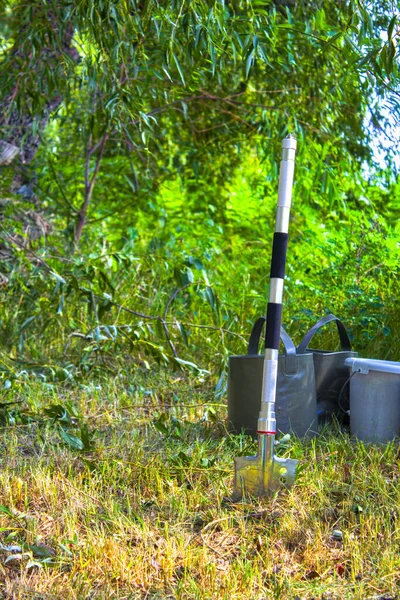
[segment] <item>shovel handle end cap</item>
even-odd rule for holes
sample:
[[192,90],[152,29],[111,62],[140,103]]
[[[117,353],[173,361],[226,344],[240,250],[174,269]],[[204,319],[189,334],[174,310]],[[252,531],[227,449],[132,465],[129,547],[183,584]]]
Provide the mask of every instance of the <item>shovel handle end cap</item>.
[[295,137],[291,135],[289,135],[289,136],[283,139],[282,142],[282,149],[289,149],[296,150],[297,145],[297,141]]

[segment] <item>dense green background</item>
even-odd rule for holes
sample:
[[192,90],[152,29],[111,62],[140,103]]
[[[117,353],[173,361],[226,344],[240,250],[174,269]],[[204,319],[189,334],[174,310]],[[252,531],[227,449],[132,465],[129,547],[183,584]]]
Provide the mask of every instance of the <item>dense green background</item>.
[[[2,2],[1,140],[20,153],[1,168],[1,297],[0,320],[2,372],[7,384],[29,374],[48,379],[80,379],[90,374],[152,368],[156,362],[182,368],[211,370],[219,379],[230,353],[244,352],[253,320],[265,311],[271,243],[274,223],[281,138],[291,131],[299,138],[283,319],[296,344],[311,323],[330,310],[342,318],[348,327],[355,348],[364,356],[400,361],[399,254],[400,185],[393,161],[397,149],[392,128],[399,113],[398,56],[397,44],[399,21],[397,3],[317,2],[112,2],[97,2]],[[375,161],[373,148],[381,145],[385,135],[394,137],[393,146],[386,150],[385,167]],[[318,344],[331,349],[337,346],[334,328],[320,337]]]

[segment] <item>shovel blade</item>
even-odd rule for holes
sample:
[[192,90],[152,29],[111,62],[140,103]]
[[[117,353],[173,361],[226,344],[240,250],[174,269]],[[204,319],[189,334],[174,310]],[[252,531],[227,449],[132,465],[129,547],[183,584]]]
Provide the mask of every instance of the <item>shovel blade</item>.
[[297,460],[283,458],[272,456],[266,459],[263,456],[259,455],[248,457],[236,457],[234,460],[234,483],[233,498],[234,500],[242,498],[247,495],[258,497],[264,497],[269,496],[282,487],[290,487],[294,484],[297,464]]

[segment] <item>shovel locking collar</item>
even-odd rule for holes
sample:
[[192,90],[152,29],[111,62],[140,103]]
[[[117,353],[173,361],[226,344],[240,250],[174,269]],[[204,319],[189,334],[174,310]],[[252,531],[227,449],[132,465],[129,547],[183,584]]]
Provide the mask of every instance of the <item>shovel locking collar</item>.
[[257,427],[258,439],[258,453],[254,457],[235,457],[234,487],[233,498],[240,498],[246,494],[262,497],[270,494],[282,486],[290,487],[294,483],[297,460],[276,457],[274,451],[276,430],[275,407],[282,307],[283,287],[284,283],[289,221],[292,192],[296,143],[296,139],[290,136],[282,140],[282,158],[280,169],[277,212],[271,263],[269,297],[266,322],[265,355],[264,360],[261,405]]

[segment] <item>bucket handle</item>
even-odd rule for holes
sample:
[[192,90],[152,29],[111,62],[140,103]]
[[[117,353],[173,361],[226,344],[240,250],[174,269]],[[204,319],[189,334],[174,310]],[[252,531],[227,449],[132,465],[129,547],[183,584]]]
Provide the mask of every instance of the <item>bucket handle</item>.
[[[262,316],[257,319],[253,326],[250,337],[248,347],[247,355],[258,355],[259,346],[261,335],[264,325],[266,321],[266,317]],[[294,344],[290,337],[281,325],[280,332],[280,338],[283,343],[285,350],[286,355],[296,355],[296,349]]]
[[351,345],[346,329],[341,320],[332,314],[329,314],[322,318],[308,331],[299,345],[297,350],[298,354],[304,354],[309,345],[310,342],[316,332],[323,326],[331,321],[335,321],[337,326],[342,351],[351,351]]

